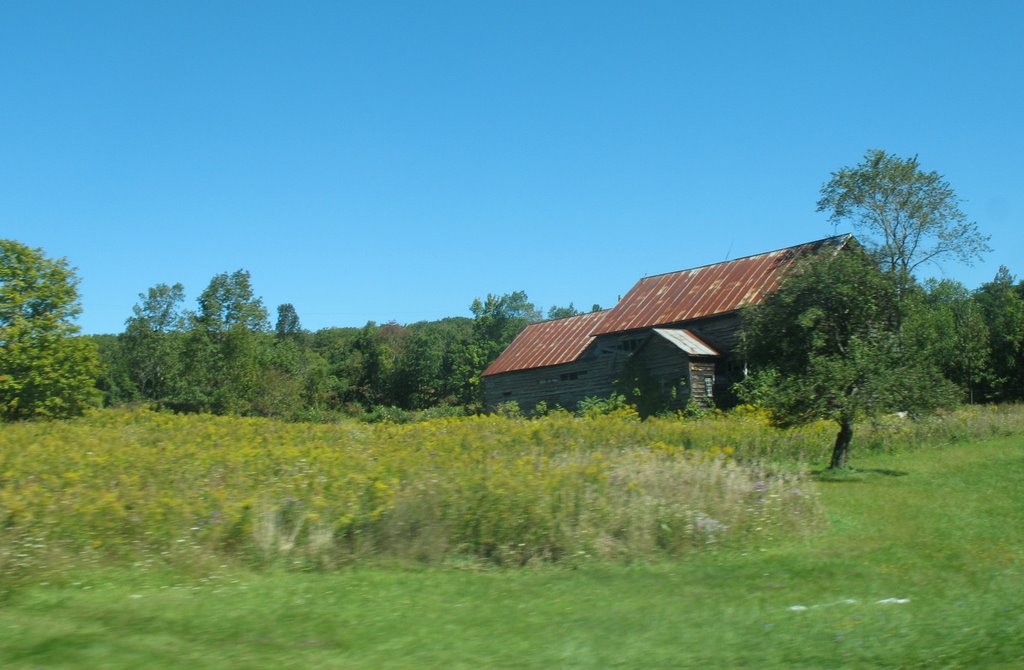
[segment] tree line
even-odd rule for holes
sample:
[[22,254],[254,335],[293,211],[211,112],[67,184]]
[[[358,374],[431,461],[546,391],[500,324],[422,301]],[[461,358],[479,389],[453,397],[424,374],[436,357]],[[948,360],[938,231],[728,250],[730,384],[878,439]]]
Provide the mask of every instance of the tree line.
[[[4,306],[0,314],[3,331],[1,390],[6,418],[73,415],[90,405],[143,403],[176,411],[318,419],[337,414],[386,413],[385,409],[476,411],[482,410],[481,373],[526,325],[543,317],[522,291],[473,300],[470,317],[452,317],[403,325],[394,322],[306,331],[293,305],[278,305],[273,323],[261,299],[254,294],[249,273],[243,270],[215,275],[189,310],[182,284],[158,284],[140,295],[121,334],[76,337],[70,319],[78,312],[73,276],[65,261],[48,261],[42,252],[8,241],[3,243],[4,279],[0,284]],[[911,281],[902,290],[904,348],[929,361],[964,402],[1024,401],[1024,284],[1003,267],[993,279],[972,291],[954,279]],[[808,344],[779,324],[771,324],[761,340],[808,348]],[[15,261],[30,252],[36,263],[52,264],[48,271],[28,272]],[[46,311],[46,336],[26,336],[29,318],[39,319]],[[580,313],[571,306],[549,310],[546,316],[558,318]],[[45,285],[32,288],[11,278],[20,272]],[[76,388],[74,393],[55,393],[57,387]],[[884,373],[886,367],[879,359],[875,364]]]
[[[394,322],[307,331],[293,304],[278,305],[275,320],[254,290],[246,270],[215,275],[190,309],[182,284],[159,284],[140,294],[122,333],[81,337],[74,322],[80,310],[75,271],[66,262],[12,240],[0,240],[0,416],[6,419],[74,416],[90,406],[140,403],[176,411],[319,419],[345,414],[383,416],[399,411],[482,412],[481,373],[525,326],[544,317],[523,291],[473,300],[470,315],[402,325]],[[745,353],[753,374],[742,390],[747,398],[771,409],[780,424],[825,417],[836,420],[844,431],[856,418],[902,406],[933,406],[942,401],[997,402],[1024,400],[1024,285],[1003,266],[992,280],[972,290],[951,279],[919,281],[916,274],[925,263],[942,260],[973,261],[987,250],[987,240],[960,210],[953,190],[938,173],[921,170],[916,157],[903,158],[872,149],[860,164],[837,171],[823,187],[819,207],[836,225],[849,223],[858,231],[859,252],[803,265],[763,304],[744,315]],[[573,305],[549,309],[547,318],[562,318],[580,313]]]
[[[273,325],[261,299],[255,296],[247,270],[215,275],[198,298],[195,310],[185,309],[183,285],[158,284],[140,296],[123,333],[94,337],[104,367],[99,384],[108,405],[142,402],[177,411],[267,416],[283,418],[319,418],[338,413],[354,415],[391,408],[408,411],[447,408],[457,412],[482,410],[481,373],[526,325],[543,317],[522,291],[474,300],[470,306],[471,317],[453,317],[407,324],[370,322],[361,327],[333,327],[310,332],[302,327],[300,317],[292,303],[279,305]],[[550,313],[563,312],[566,308],[553,308]]]

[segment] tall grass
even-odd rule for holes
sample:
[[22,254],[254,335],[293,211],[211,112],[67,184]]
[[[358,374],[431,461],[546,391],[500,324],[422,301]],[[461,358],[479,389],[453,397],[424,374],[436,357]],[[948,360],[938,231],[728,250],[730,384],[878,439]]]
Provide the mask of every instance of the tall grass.
[[[537,420],[490,417],[443,418],[414,424],[288,424],[264,420],[107,410],[70,422],[12,424],[0,427],[0,571],[4,578],[93,563],[190,566],[212,561],[322,570],[368,558],[517,565],[553,561],[658,559],[727,543],[759,547],[779,536],[813,531],[822,521],[815,487],[793,463],[819,461],[830,447],[835,428],[825,423],[785,432],[769,428],[761,414],[749,409],[689,422],[661,419],[640,422],[628,412],[586,419],[557,414]],[[916,421],[894,420],[860,428],[861,443],[871,449],[909,448],[937,442],[1024,431],[1024,411],[1019,407],[966,409],[940,418]]]

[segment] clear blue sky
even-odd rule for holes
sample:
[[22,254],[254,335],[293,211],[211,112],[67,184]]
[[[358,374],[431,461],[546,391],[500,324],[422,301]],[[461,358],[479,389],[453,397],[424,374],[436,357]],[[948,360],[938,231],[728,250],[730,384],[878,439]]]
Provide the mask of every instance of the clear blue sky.
[[160,282],[185,284],[190,306],[214,274],[245,267],[269,309],[291,301],[307,329],[466,315],[473,297],[522,289],[539,305],[609,306],[640,277],[783,247],[833,234],[832,226],[815,209],[819,189],[834,169],[857,163],[869,147],[920,158],[922,167],[945,175],[995,249],[973,268],[950,264],[928,271],[975,287],[992,277],[1001,263],[1024,275],[1024,3],[1020,2],[375,2],[58,2],[6,0],[0,4],[0,234],[69,259],[81,276],[84,333],[120,332],[139,293]]

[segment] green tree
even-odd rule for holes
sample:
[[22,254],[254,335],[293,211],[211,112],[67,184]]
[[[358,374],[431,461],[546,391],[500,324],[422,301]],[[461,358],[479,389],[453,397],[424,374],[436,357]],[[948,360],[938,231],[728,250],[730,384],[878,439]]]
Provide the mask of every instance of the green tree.
[[239,328],[252,332],[266,332],[269,327],[267,311],[260,298],[256,297],[252,288],[250,273],[242,268],[230,274],[222,273],[214,276],[208,286],[199,297],[199,311],[195,318],[198,326],[210,332],[225,332]]
[[458,347],[452,373],[463,380],[460,392],[460,403],[468,405],[482,403],[481,374],[528,324],[541,320],[541,314],[529,300],[525,291],[517,291],[499,296],[488,294],[485,300],[475,299],[469,308],[474,317],[470,339]]
[[1001,401],[1024,401],[1024,282],[1015,285],[1015,278],[1005,266],[1001,266],[993,280],[982,285],[974,294],[989,332],[990,374],[985,386],[987,399]]
[[910,349],[919,352],[938,367],[946,377],[960,387],[962,397],[973,403],[976,389],[988,373],[989,349],[989,330],[981,307],[965,286],[953,280],[927,280],[922,287],[912,292],[908,299],[907,317],[904,328],[904,336]]
[[310,346],[310,338],[303,337],[303,332],[282,337],[275,337],[262,362],[261,377],[254,391],[251,406],[252,413],[264,416],[293,419],[302,415],[304,410],[320,411],[329,409],[329,393],[330,387],[327,364],[323,357]]
[[294,306],[289,303],[278,305],[277,312],[277,319],[275,327],[275,333],[278,338],[283,338],[297,335],[303,332],[297,312]]
[[484,351],[484,358],[488,364],[501,353],[526,326],[541,320],[541,314],[529,300],[524,290],[498,296],[489,293],[485,300],[475,299],[470,308],[474,318],[473,329],[473,339]]
[[899,344],[896,331],[898,300],[895,287],[867,255],[854,248],[836,253],[825,253],[803,260],[772,295],[759,305],[747,309],[743,315],[744,350],[754,373],[740,385],[741,398],[767,408],[777,426],[795,425],[818,419],[834,420],[839,427],[829,467],[835,469],[847,467],[854,424],[859,418],[903,410],[918,411],[951,401],[950,386],[928,362]]
[[7,420],[77,416],[99,399],[95,386],[99,368],[96,345],[91,339],[76,336],[80,328],[72,322],[81,312],[77,288],[78,278],[65,259],[47,259],[42,249],[32,248],[13,240],[0,240],[0,417]]
[[129,367],[126,359],[122,339],[123,335],[103,334],[86,336],[96,344],[100,367],[100,373],[96,384],[97,388],[102,394],[104,406],[112,406],[135,401],[140,398],[140,394],[132,378],[132,371]]
[[959,200],[949,184],[939,173],[922,171],[916,156],[904,159],[877,149],[866,151],[863,162],[853,167],[845,167],[833,173],[830,180],[823,186],[817,209],[829,213],[829,220],[835,225],[850,221],[858,232],[860,240],[868,245],[876,255],[882,268],[894,278],[899,302],[912,283],[915,270],[923,264],[952,258],[970,264],[989,249],[987,236],[982,235],[959,207]]
[[393,321],[380,326],[372,321],[366,324],[352,345],[352,356],[350,360],[354,372],[352,376],[357,394],[357,400],[367,408],[377,405],[405,405],[396,392],[395,383],[396,366],[403,353],[408,335],[407,329]]
[[126,322],[126,330],[119,337],[124,359],[130,378],[143,398],[160,403],[173,396],[181,373],[182,359],[183,333],[187,323],[187,315],[183,312],[184,288],[179,282],[171,286],[161,283],[152,287],[144,294],[139,294],[140,301],[133,308],[133,314]]
[[357,402],[355,382],[359,374],[353,359],[353,344],[361,334],[361,329],[352,327],[340,328],[335,327],[318,330],[312,336],[312,348],[326,361],[327,369],[323,400],[327,410],[340,410],[349,402]]
[[396,362],[393,380],[393,389],[399,406],[408,409],[424,409],[437,406],[458,404],[461,389],[465,386],[465,379],[460,380],[454,375],[453,366],[456,359],[456,352],[470,340],[472,321],[463,317],[450,317],[439,321],[414,323],[408,326],[408,338]]
[[184,288],[182,284],[176,283],[171,286],[162,283],[149,288],[146,294],[139,294],[140,302],[133,307],[133,315],[128,322],[144,322],[148,329],[162,333],[183,331],[187,323],[187,316],[183,310],[184,296]]
[[567,318],[582,314],[583,313],[575,308],[571,301],[568,306],[564,307],[553,306],[548,310],[547,319],[551,320]]
[[179,409],[219,413],[252,414],[265,377],[263,373],[269,356],[270,344],[268,315],[263,303],[253,292],[249,273],[243,269],[235,272],[216,274],[198,299],[199,311],[191,317],[191,326],[182,351],[185,367],[182,386],[175,403]]

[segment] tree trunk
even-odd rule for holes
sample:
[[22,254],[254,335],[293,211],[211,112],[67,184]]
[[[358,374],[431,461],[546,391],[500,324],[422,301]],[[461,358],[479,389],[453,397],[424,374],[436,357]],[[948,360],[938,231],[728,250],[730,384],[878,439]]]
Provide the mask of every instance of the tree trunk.
[[845,419],[839,420],[840,429],[835,442],[831,460],[830,469],[845,469],[848,465],[849,451],[853,433],[852,421]]

